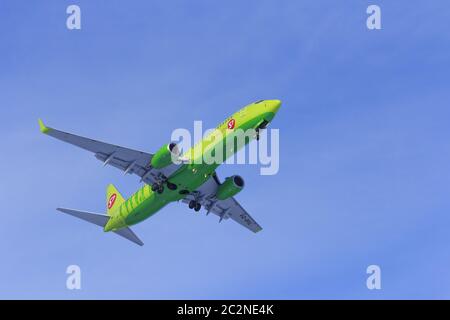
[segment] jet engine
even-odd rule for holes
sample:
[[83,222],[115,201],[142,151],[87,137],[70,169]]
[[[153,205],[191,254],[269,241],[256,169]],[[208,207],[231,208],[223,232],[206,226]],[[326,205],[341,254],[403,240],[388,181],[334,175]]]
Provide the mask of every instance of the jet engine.
[[244,182],[243,178],[237,175],[235,175],[225,179],[225,180],[219,187],[216,195],[217,199],[222,200],[223,200],[227,199],[235,195],[241,191],[244,187]]
[[151,160],[151,166],[157,169],[161,169],[166,167],[178,160],[181,155],[181,152],[177,144],[173,142],[170,143],[165,145],[156,152]]

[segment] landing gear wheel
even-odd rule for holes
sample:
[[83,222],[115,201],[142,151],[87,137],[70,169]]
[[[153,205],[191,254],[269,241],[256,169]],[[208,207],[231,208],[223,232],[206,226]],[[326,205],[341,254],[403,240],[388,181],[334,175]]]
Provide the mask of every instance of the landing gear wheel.
[[151,189],[154,193],[155,192],[159,189],[159,185],[157,183],[153,183],[151,187]]
[[178,186],[175,184],[168,182],[167,183],[167,187],[171,190],[176,190]]
[[192,200],[189,202],[189,207],[190,209],[194,209],[196,205],[196,201]]
[[195,205],[194,209],[196,212],[200,211],[201,207],[201,204],[197,202]]
[[164,190],[164,187],[161,185],[160,185],[157,190],[158,195],[159,194],[162,194]]

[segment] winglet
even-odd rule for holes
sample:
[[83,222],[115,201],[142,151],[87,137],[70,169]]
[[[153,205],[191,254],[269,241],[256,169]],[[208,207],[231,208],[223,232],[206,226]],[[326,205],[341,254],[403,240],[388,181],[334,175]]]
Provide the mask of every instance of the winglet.
[[50,130],[50,128],[46,127],[41,119],[38,119],[40,130],[41,132],[45,134],[49,132]]

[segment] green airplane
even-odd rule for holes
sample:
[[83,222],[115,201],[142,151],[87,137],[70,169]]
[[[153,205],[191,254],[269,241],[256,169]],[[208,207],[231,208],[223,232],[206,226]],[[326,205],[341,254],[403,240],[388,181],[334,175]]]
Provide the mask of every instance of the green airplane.
[[[233,197],[244,188],[244,180],[238,175],[226,178],[223,183],[217,178],[216,168],[253,139],[259,139],[259,132],[271,122],[281,106],[280,100],[260,100],[243,108],[224,121],[206,137],[183,154],[177,144],[172,142],[163,146],[155,155],[118,146],[71,134],[48,127],[39,119],[40,131],[47,135],[82,148],[93,153],[105,166],[110,165],[121,170],[126,174],[135,174],[146,184],[126,200],[112,184],[107,187],[106,198],[106,215],[64,208],[57,208],[58,211],[71,215],[102,227],[105,232],[113,232],[141,246],[144,244],[129,227],[150,217],[171,202],[180,201],[188,204],[189,208],[198,212],[202,207],[206,209],[207,215],[211,212],[219,216],[221,221],[230,218],[255,233],[263,229],[257,223]],[[238,142],[236,132],[252,132]],[[212,158],[216,161],[206,161]]]

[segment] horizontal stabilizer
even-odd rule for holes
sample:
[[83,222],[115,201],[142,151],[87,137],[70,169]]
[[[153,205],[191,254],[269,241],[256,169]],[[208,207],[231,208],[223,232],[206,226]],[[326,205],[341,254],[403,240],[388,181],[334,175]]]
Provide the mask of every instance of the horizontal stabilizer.
[[129,227],[125,227],[125,228],[115,231],[114,232],[119,235],[139,245],[139,246],[143,246],[144,244],[134,233]]
[[57,208],[58,211],[71,215],[78,218],[102,227],[104,227],[108,221],[110,217],[108,216],[96,213],[87,212],[70,209],[62,208]]
[[[62,208],[57,208],[58,211],[65,213],[86,221],[99,226],[104,227],[110,218],[110,216],[100,214],[70,209]],[[126,227],[113,232],[118,235],[139,245],[139,246],[143,246],[144,244],[134,233],[129,227]]]

